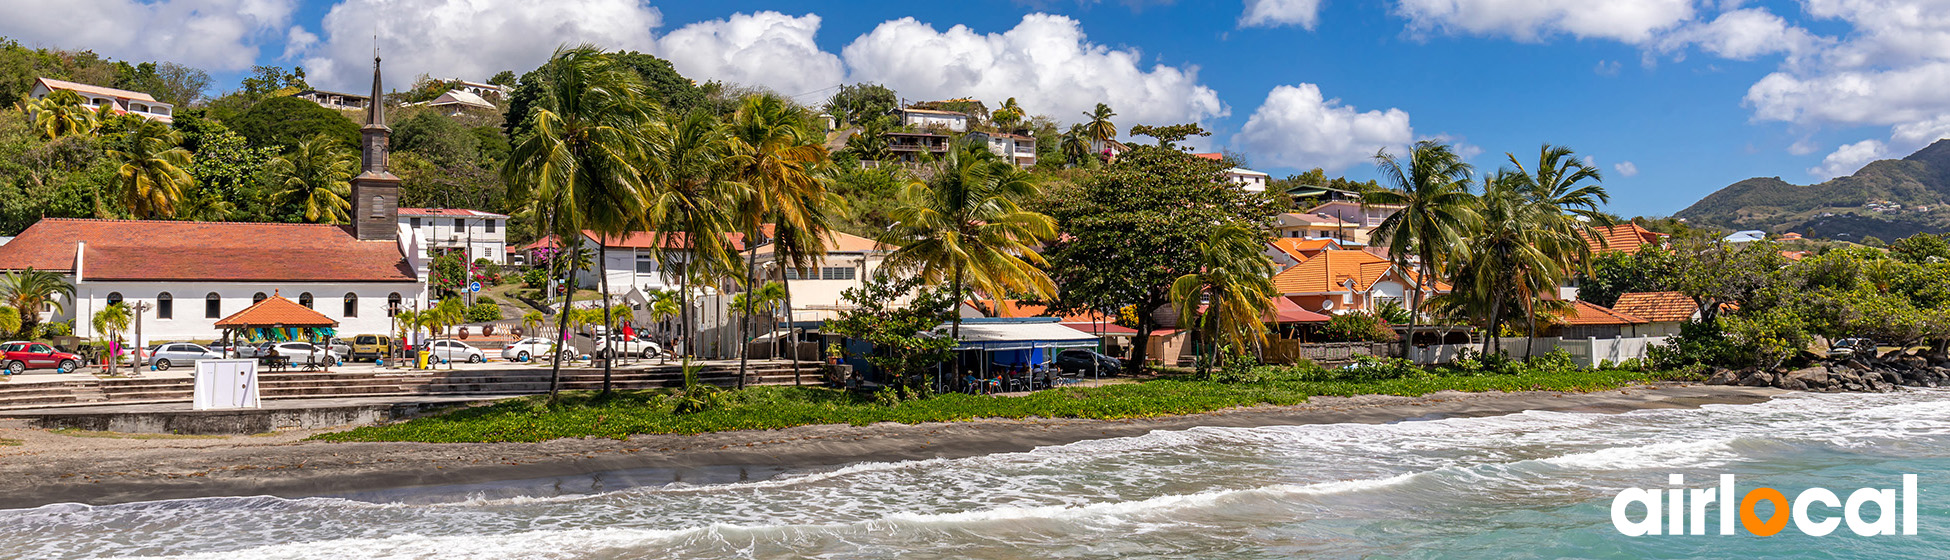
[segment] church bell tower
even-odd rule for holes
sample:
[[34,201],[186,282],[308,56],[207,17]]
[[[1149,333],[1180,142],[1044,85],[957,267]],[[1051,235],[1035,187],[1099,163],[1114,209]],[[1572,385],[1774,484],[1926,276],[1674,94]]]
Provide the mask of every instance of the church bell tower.
[[351,187],[350,215],[353,225],[355,237],[360,240],[397,240],[398,205],[399,187],[402,180],[387,170],[390,130],[385,124],[383,92],[379,57],[375,56],[371,96],[368,103],[367,118],[361,130],[362,172],[350,181]]

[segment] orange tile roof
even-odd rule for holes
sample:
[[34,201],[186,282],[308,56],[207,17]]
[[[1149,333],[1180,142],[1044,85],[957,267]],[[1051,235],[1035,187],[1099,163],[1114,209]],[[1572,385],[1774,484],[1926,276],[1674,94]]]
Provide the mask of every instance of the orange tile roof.
[[1598,234],[1597,238],[1584,234],[1591,251],[1595,253],[1607,251],[1618,251],[1633,255],[1645,244],[1658,244],[1668,235],[1647,230],[1633,222],[1609,226],[1597,226],[1593,228]]
[[1637,292],[1622,294],[1612,309],[1639,318],[1649,322],[1681,322],[1690,320],[1698,308],[1696,301],[1680,292],[1669,291],[1665,292]]
[[1338,241],[1331,239],[1309,238],[1278,238],[1269,243],[1277,249],[1300,261],[1309,259],[1323,251],[1333,249],[1341,249]]
[[337,322],[314,310],[275,294],[216,322],[215,326],[223,328],[300,327],[336,327]]
[[394,241],[360,241],[343,226],[312,224],[46,218],[38,221],[0,249],[0,270],[32,269],[74,272],[78,242],[86,245],[81,264],[83,280],[157,281],[374,282],[414,282],[418,278]]
[[1797,251],[1783,250],[1779,252],[1783,257],[1793,261],[1798,261],[1813,256],[1814,252],[1803,250]]
[[1622,313],[1584,301],[1574,301],[1572,312],[1558,315],[1564,320],[1564,324],[1570,326],[1613,325],[1621,325],[1642,324],[1648,322],[1643,319]]
[[127,100],[140,101],[147,103],[158,103],[150,94],[121,89],[67,81],[43,77],[38,79],[44,85],[51,90],[67,90],[110,97]]
[[[1346,292],[1345,281],[1354,280],[1354,290],[1364,291],[1387,275],[1392,266],[1390,261],[1365,251],[1351,250],[1326,250],[1276,275],[1272,279],[1275,289],[1283,294]],[[1448,291],[1451,287],[1438,281],[1433,287],[1438,291]]]

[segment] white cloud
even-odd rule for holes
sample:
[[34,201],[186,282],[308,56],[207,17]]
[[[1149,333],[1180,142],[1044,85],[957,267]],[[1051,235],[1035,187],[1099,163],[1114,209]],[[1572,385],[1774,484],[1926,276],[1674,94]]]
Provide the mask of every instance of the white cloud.
[[1362,112],[1335,99],[1325,99],[1317,86],[1308,82],[1294,86],[1280,86],[1273,89],[1264,102],[1251,116],[1233,142],[1243,146],[1264,164],[1280,167],[1304,168],[1319,167],[1336,172],[1369,159],[1380,149],[1386,148],[1398,152],[1414,137],[1407,112],[1398,109],[1378,110]]
[[1637,166],[1632,161],[1624,161],[1613,165],[1613,169],[1621,176],[1627,178],[1636,176],[1639,172]]
[[1410,30],[1425,32],[1433,30],[1480,35],[1501,35],[1524,41],[1535,41],[1559,34],[1567,34],[1579,38],[1611,39],[1634,44],[1648,44],[1657,34],[1694,18],[1693,0],[1400,0],[1396,9],[1398,14],[1408,19]]
[[1316,29],[1323,0],[1247,0],[1245,13],[1240,18],[1239,25],[1243,27],[1253,27],[1257,26],[1272,27],[1288,25],[1295,25],[1311,30]]
[[56,2],[9,1],[0,4],[0,35],[31,45],[93,51],[114,58],[137,61],[162,60],[218,71],[246,69],[257,59],[259,39],[281,35],[295,8],[294,0],[166,0],[151,2],[128,0],[69,0]]
[[1029,14],[1014,28],[1001,33],[980,33],[959,24],[943,32],[911,18],[887,21],[842,49],[850,81],[883,83],[911,101],[972,97],[993,105],[1012,96],[1031,114],[1045,114],[1065,122],[1075,122],[1101,101],[1119,113],[1116,121],[1123,130],[1134,124],[1168,124],[1194,122],[1230,114],[1214,90],[1198,82],[1196,67],[1176,67],[1160,64],[1145,68],[1139,51],[1114,49],[1088,42],[1075,19],[1057,15]]
[[543,64],[558,46],[592,43],[608,49],[651,50],[656,46],[651,31],[662,22],[660,11],[639,0],[558,0],[546,3],[527,0],[346,0],[331,9],[321,22],[325,41],[304,58],[310,83],[324,87],[363,92],[369,85],[367,77],[375,36],[390,77],[388,89],[404,89],[416,75],[483,80],[501,70],[525,71]]
[[658,55],[670,60],[679,73],[699,81],[714,79],[742,84],[766,86],[788,96],[838,85],[846,74],[838,56],[821,50],[813,41],[822,19],[813,13],[795,18],[772,10],[754,14],[736,14],[727,19],[694,23],[673,31],[658,40]]
[[1807,171],[1822,180],[1853,173],[1869,162],[1884,158],[1887,146],[1881,141],[1870,139],[1842,146],[1832,153],[1825,157],[1821,165]]
[[1740,60],[1750,60],[1759,56],[1778,53],[1797,55],[1808,51],[1825,42],[1802,28],[1790,25],[1786,20],[1764,9],[1748,8],[1723,13],[1709,23],[1690,25],[1665,37],[1668,49],[1676,48],[1689,44],[1697,44],[1701,49],[1724,58]]

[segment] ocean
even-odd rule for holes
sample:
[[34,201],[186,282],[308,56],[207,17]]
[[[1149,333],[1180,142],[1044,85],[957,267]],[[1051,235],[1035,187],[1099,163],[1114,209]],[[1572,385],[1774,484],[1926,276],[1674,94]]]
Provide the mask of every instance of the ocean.
[[[1638,411],[1622,414],[1535,412],[1495,417],[1422,419],[1381,425],[1343,424],[1168,431],[972,458],[862,464],[815,472],[725,474],[590,493],[534,481],[495,487],[430,489],[346,498],[209,498],[98,506],[66,504],[0,512],[0,558],[562,558],[1245,559],[1278,558],[1923,558],[1950,554],[1950,391],[1908,390],[1889,394],[1791,394],[1766,403]],[[1802,535],[1793,524],[1775,536],[1717,535],[1717,515],[1703,536],[1624,536],[1611,523],[1612,498],[1623,488],[1667,489],[1670,474],[1685,475],[1688,488],[1715,487],[1720,474],[1735,474],[1740,488],[1775,487],[1793,499],[1802,488],[1825,487],[1845,498],[1856,488],[1899,488],[1902,474],[1918,474],[1918,534],[1862,537],[1844,527],[1825,537]],[[1814,517],[1841,516],[1840,508],[1816,508]]]

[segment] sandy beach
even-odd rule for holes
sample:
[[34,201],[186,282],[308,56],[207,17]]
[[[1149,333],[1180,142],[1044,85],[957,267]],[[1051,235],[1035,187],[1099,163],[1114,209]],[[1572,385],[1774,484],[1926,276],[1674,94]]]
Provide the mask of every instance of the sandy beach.
[[822,469],[860,463],[963,457],[1030,450],[1035,447],[1204,426],[1242,427],[1331,423],[1381,423],[1433,418],[1488,416],[1535,410],[1617,413],[1640,409],[1694,407],[1707,404],[1745,404],[1766,401],[1782,390],[1686,384],[1592,392],[1438,393],[1421,397],[1364,396],[1349,398],[1322,397],[1298,406],[1241,408],[1196,415],[1107,421],[1067,419],[995,420],[949,423],[803,426],[790,429],[686,435],[643,435],[624,440],[569,439],[530,444],[327,443],[302,441],[316,431],[294,431],[252,436],[200,437],[117,436],[58,433],[25,427],[19,420],[0,421],[0,444],[14,439],[19,445],[0,445],[0,509],[27,508],[56,503],[106,504],[195,497],[267,495],[289,497],[360,494],[396,489],[558,479],[555,486],[569,493],[656,482],[604,480],[603,473],[649,469],[689,470],[744,469],[768,473]]

